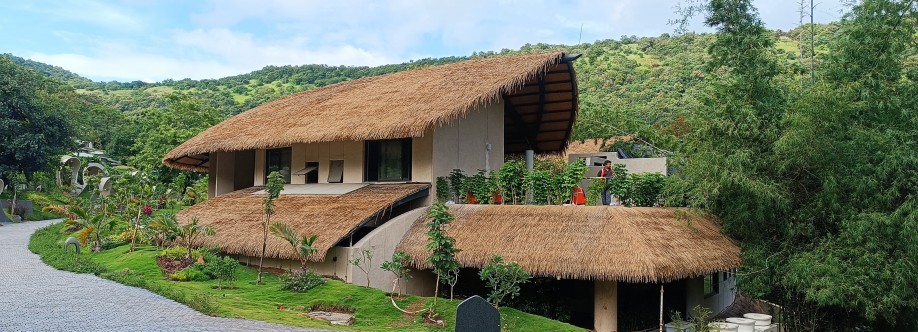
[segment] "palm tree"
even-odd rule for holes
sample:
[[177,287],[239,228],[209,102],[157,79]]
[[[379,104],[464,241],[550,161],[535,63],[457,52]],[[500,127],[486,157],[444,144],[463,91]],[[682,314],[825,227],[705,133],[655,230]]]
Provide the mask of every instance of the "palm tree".
[[196,217],[192,217],[192,222],[181,226],[179,229],[178,237],[182,239],[182,241],[187,249],[186,259],[191,259],[192,253],[192,246],[197,238],[202,235],[206,236],[210,236],[214,235],[214,230],[210,227],[205,225],[199,224],[199,219]]
[[302,238],[293,228],[286,224],[278,222],[271,225],[270,230],[274,235],[283,239],[288,242],[297,254],[303,270],[307,270],[307,266],[308,258],[319,250],[313,245],[319,236],[315,235],[308,236],[303,234]]
[[169,213],[156,217],[149,225],[150,230],[154,233],[153,237],[156,238],[157,245],[162,246],[164,243],[176,240],[181,232],[181,225],[177,222],[175,214]]
[[90,237],[94,240],[93,252],[97,252],[101,251],[102,238],[102,234],[112,228],[115,224],[116,220],[112,218],[106,222],[105,213],[90,216],[86,210],[78,206],[71,206],[70,211],[77,217],[72,220],[65,221],[65,224],[70,228],[78,230],[77,237],[83,245],[88,244]]

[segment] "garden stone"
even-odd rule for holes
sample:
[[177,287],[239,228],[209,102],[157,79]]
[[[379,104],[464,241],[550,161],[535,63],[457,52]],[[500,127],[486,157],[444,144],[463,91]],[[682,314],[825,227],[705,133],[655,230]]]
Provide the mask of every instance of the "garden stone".
[[[14,215],[23,216],[31,214],[33,211],[33,205],[31,201],[25,200],[20,200],[16,199],[16,211],[11,211],[14,212],[10,214]],[[7,199],[9,200],[4,200],[0,201],[0,208],[8,210],[11,206],[11,200]]]
[[455,332],[498,332],[501,330],[500,323],[500,313],[494,306],[479,296],[476,295],[469,298],[460,303],[457,308]]
[[349,326],[354,323],[355,319],[353,315],[344,313],[331,312],[321,311],[312,311],[307,314],[307,316],[313,319],[328,321],[332,325],[338,325]]
[[73,245],[75,249],[75,252],[78,256],[80,253],[80,245],[78,240],[74,237],[68,237],[64,244],[64,248],[66,252],[68,245]]

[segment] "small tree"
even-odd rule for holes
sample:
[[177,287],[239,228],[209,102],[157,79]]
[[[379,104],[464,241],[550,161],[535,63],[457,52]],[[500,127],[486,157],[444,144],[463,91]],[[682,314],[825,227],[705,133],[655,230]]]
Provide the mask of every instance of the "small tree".
[[184,245],[187,249],[186,259],[191,259],[192,255],[192,247],[196,239],[201,236],[211,236],[214,234],[214,230],[210,226],[200,225],[198,217],[192,217],[191,223],[180,226],[179,231],[178,238],[181,238]]
[[218,281],[218,289],[222,289],[222,285],[225,280],[228,283],[232,283],[235,279],[235,272],[237,267],[239,263],[234,259],[230,257],[226,256],[224,257],[215,259],[215,261],[211,264],[212,268],[212,273],[217,277]]
[[460,250],[455,248],[455,239],[451,237],[445,232],[444,227],[450,223],[455,218],[450,213],[446,205],[440,202],[436,202],[431,208],[428,213],[428,243],[425,248],[430,254],[427,259],[427,263],[433,266],[434,273],[437,275],[433,305],[436,305],[436,301],[439,291],[439,285],[441,280],[447,277],[451,270],[458,270],[460,264],[456,261],[455,256]]
[[83,245],[87,245],[91,237],[94,243],[93,250],[95,252],[101,251],[101,248],[103,235],[115,225],[115,218],[110,218],[106,219],[105,213],[92,215],[85,209],[79,206],[72,206],[69,211],[77,217],[75,219],[64,222],[68,227],[79,230],[75,235]]
[[258,286],[262,284],[263,262],[266,250],[267,238],[271,216],[275,213],[275,205],[274,200],[279,196],[280,192],[283,188],[284,180],[278,171],[274,171],[269,174],[267,183],[265,187],[266,193],[263,203],[264,219],[262,224],[263,228],[263,244],[259,262],[257,281]]
[[401,288],[398,280],[405,280],[407,291],[407,284],[411,278],[409,266],[411,258],[409,254],[403,251],[398,251],[393,254],[391,261],[386,261],[380,266],[383,270],[392,272],[396,278],[393,282],[394,284],[393,291],[397,291],[397,295],[401,296]]
[[284,223],[275,222],[270,229],[274,235],[283,239],[290,244],[293,249],[296,253],[301,264],[303,271],[307,270],[308,258],[319,250],[313,245],[319,236],[315,235],[310,236],[306,235],[300,236],[295,229]]
[[503,298],[510,294],[511,299],[519,295],[520,288],[520,284],[528,282],[530,274],[521,268],[517,262],[505,263],[500,255],[494,255],[487,266],[483,267],[479,275],[482,279],[492,291],[488,294],[488,300],[498,307]]
[[374,247],[368,248],[364,248],[360,250],[360,257],[356,257],[348,261],[353,265],[362,271],[367,275],[367,286],[369,289],[370,285],[369,270],[372,265],[373,251]]
[[157,246],[162,246],[167,242],[173,241],[179,236],[181,226],[178,223],[174,213],[167,213],[154,218],[149,224],[149,228],[152,233],[152,237]]

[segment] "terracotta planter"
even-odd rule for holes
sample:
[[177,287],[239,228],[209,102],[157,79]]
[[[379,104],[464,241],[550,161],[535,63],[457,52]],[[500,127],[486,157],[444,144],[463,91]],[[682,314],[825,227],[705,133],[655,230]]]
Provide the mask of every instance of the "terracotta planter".
[[503,199],[502,195],[498,192],[495,192],[493,195],[493,200],[494,204],[503,204]]
[[473,194],[469,193],[468,193],[466,197],[466,203],[469,204],[478,204],[478,202],[476,198]]

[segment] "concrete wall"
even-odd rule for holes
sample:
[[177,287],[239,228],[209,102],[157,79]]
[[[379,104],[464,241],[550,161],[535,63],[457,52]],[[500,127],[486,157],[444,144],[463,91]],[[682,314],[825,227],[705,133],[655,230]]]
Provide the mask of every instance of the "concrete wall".
[[266,150],[262,149],[255,150],[254,171],[254,177],[253,182],[254,186],[263,186],[265,183],[265,179],[266,175],[265,171],[266,155]]
[[[475,110],[471,110],[465,117],[445,126],[433,129],[432,154],[432,165],[431,182],[434,183],[437,177],[446,176],[454,169],[461,169],[468,175],[475,174],[478,170],[497,169],[503,165],[504,159],[504,107],[503,102],[497,102]],[[492,145],[491,152],[486,149],[487,143]],[[430,192],[437,192],[435,186]]]
[[[291,168],[294,173],[304,168],[307,162],[319,162],[318,177],[319,183],[328,183],[329,168],[331,160],[344,160],[344,166],[343,183],[359,183],[363,182],[364,147],[364,141],[349,141],[345,142],[331,142],[300,144],[293,145],[291,151]],[[302,175],[291,175],[291,184],[304,184],[307,178]]]
[[736,295],[736,278],[734,273],[728,272],[719,272],[716,277],[719,278],[718,293],[705,298],[704,289],[704,276],[686,280],[686,310],[690,313],[694,314],[693,308],[699,305],[706,307],[712,311],[715,315],[734,303]]
[[[391,272],[383,270],[380,266],[384,261],[390,260],[395,251],[395,248],[415,221],[425,213],[427,207],[421,207],[402,214],[392,219],[370,232],[352,247],[352,254],[359,257],[362,250],[369,249],[373,252],[372,264],[369,268],[369,274],[365,273],[359,269],[353,268],[348,282],[358,285],[366,285],[369,278],[370,287],[392,292],[394,276]],[[422,280],[413,280],[406,284],[402,279],[400,283],[403,291],[413,294],[422,294],[430,287]]]
[[599,153],[579,154],[573,154],[569,155],[569,163],[580,158],[590,158],[590,164],[587,176],[595,176],[601,168],[601,166],[591,166],[596,162],[600,162],[607,159],[612,161],[613,164],[624,164],[629,173],[656,173],[667,174],[667,158],[637,158],[619,159],[617,153],[613,152],[597,152]]
[[[350,248],[342,247],[332,247],[328,252],[323,262],[310,262],[307,266],[318,274],[325,276],[333,276],[346,281],[351,266],[348,262],[348,258],[351,252]],[[284,270],[289,271],[295,270],[300,268],[300,262],[297,260],[270,258],[265,258],[264,263],[264,267]],[[257,267],[260,259],[257,257],[236,255],[234,258],[247,265]]]

